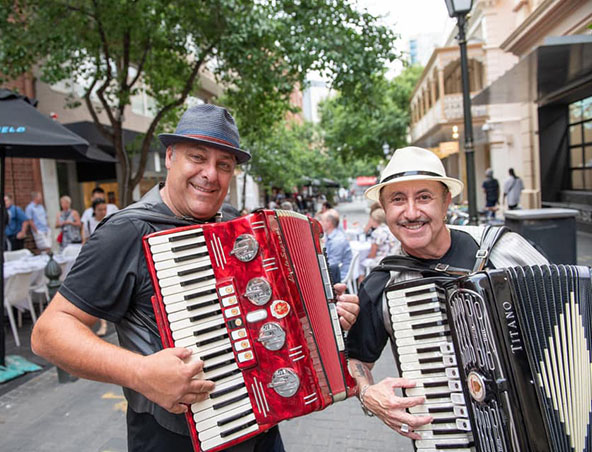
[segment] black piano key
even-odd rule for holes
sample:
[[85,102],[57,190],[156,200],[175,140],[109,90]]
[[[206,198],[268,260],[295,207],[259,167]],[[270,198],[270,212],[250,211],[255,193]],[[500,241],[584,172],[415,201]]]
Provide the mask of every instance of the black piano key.
[[199,230],[192,233],[179,235],[172,236],[168,238],[168,242],[173,242],[180,241],[192,238],[198,238],[203,236],[203,230]]
[[[220,341],[229,337],[228,334],[225,334],[197,342],[194,344],[199,347],[200,346],[208,345],[209,344]],[[194,335],[198,335],[196,334],[194,333]]]
[[246,429],[256,424],[256,420],[252,420],[244,424],[225,431],[219,435],[223,438],[239,432],[242,430]]
[[171,247],[170,251],[174,253],[177,252],[193,249],[198,248],[205,246],[205,244],[203,243],[189,243],[191,244],[180,245],[175,247]]
[[420,323],[411,325],[412,329],[421,329],[431,327],[447,325],[449,323],[441,320],[437,320],[439,321],[433,321],[426,323]]
[[248,415],[253,413],[253,409],[248,409],[244,411],[224,419],[217,422],[218,427],[219,426],[223,426],[227,424],[237,420],[244,417],[248,416]]
[[226,366],[230,364],[235,364],[235,362],[234,357],[231,359],[229,359],[218,363],[203,367],[203,371],[206,372],[218,369]]
[[424,309],[422,310],[412,311],[408,313],[410,317],[413,317],[421,315],[435,313],[439,313],[443,311],[443,308],[433,307],[435,308]]
[[190,268],[192,269],[188,269],[177,272],[177,276],[182,277],[182,276],[186,276],[194,273],[198,273],[204,271],[208,269],[211,269],[211,266],[209,266],[203,265],[205,266]]
[[219,303],[217,298],[212,300],[200,302],[195,304],[189,305],[185,308],[189,311],[196,310],[205,307],[215,305]]
[[416,340],[426,339],[442,337],[447,337],[451,335],[450,331],[446,331],[442,332],[439,332],[422,334],[413,336]]
[[458,417],[451,417],[449,418],[434,418],[431,423],[434,424],[439,424],[452,423],[456,422],[457,418]]
[[186,301],[206,295],[213,294],[217,293],[215,287],[214,289],[210,289],[197,292],[190,294],[188,294],[184,296],[184,300]]
[[227,348],[220,350],[219,351],[204,355],[200,359],[205,362],[207,360],[224,355],[233,352],[232,347],[227,347]]
[[202,320],[218,315],[222,313],[222,309],[217,309],[217,310],[209,312],[195,316],[190,317],[189,320],[195,322]]
[[426,375],[443,372],[445,372],[445,368],[443,366],[442,368],[424,369],[420,369],[420,373]]
[[180,282],[180,286],[182,287],[190,285],[209,280],[215,280],[215,277],[212,275],[207,275],[209,276],[205,276],[185,281]]
[[214,399],[235,391],[245,387],[245,382],[241,382],[223,389],[212,392],[209,396],[212,399]]
[[[439,435],[443,435],[462,434],[466,434],[467,432],[462,430],[456,429],[451,429],[449,430],[432,430],[432,433],[435,437]],[[438,438],[433,438],[436,439]]]
[[437,413],[452,412],[452,408],[450,407],[442,406],[444,407],[428,407],[428,412],[431,413]]
[[220,409],[238,402],[245,399],[249,397],[248,393],[244,393],[237,396],[224,401],[213,405],[212,408],[214,410]]
[[214,377],[209,377],[208,380],[215,382],[219,381],[225,378],[241,373],[241,371],[237,366],[237,368],[226,372],[222,374],[218,375]]
[[425,394],[424,393],[424,397],[429,400],[430,399],[434,399],[446,397],[450,397],[451,390],[448,391],[448,392]]
[[[470,448],[475,446],[475,445],[474,441],[468,441],[466,445],[450,444],[436,444],[434,449],[441,450],[455,449],[462,448]],[[462,433],[466,433],[468,432],[464,432]]]
[[436,295],[433,296],[429,298],[425,298],[420,300],[415,300],[406,302],[406,303],[408,307],[412,307],[419,306],[424,304],[436,302],[441,301]]
[[172,260],[176,263],[180,263],[195,259],[205,257],[210,255],[207,251],[203,251],[205,252],[196,253],[177,257]]
[[443,362],[443,358],[441,357],[433,357],[429,358],[419,358],[418,361],[420,364],[424,364],[438,362],[442,363]]
[[425,294],[431,294],[437,291],[435,287],[431,287],[425,288],[425,287],[420,289],[410,290],[405,291],[405,296],[408,297]]
[[224,324],[219,324],[221,325],[216,325],[208,328],[202,329],[193,333],[194,336],[200,336],[200,335],[226,328]]
[[440,346],[432,346],[430,347],[418,347],[416,351],[419,354],[423,353],[436,352],[440,352],[441,350]]
[[448,387],[447,382],[444,382],[440,381],[438,382],[425,382],[423,383],[423,387],[427,388],[438,387]]

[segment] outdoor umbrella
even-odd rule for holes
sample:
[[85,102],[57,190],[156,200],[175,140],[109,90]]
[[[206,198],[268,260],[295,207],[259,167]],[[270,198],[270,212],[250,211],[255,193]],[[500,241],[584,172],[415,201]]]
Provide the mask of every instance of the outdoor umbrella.
[[[57,122],[37,111],[35,107],[37,102],[26,97],[5,89],[0,89],[0,239],[2,250],[5,239],[5,219],[6,211],[4,201],[5,179],[5,157],[62,159],[88,161],[114,161],[113,157],[95,148],[91,148],[86,140],[70,131]],[[0,365],[5,365],[4,308],[4,254],[0,251],[0,319]]]

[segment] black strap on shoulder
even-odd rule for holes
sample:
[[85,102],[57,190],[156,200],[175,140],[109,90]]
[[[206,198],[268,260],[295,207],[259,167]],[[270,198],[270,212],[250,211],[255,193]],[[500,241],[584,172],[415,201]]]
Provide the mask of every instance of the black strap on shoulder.
[[480,247],[476,255],[476,260],[472,270],[472,273],[482,271],[488,263],[490,253],[494,246],[505,232],[510,230],[504,226],[494,226],[488,225],[482,235]]
[[436,264],[428,264],[418,259],[408,256],[387,256],[371,271],[399,271],[416,272],[425,277],[440,276],[463,276],[469,274],[471,270],[457,267],[453,267],[447,264],[438,263]]

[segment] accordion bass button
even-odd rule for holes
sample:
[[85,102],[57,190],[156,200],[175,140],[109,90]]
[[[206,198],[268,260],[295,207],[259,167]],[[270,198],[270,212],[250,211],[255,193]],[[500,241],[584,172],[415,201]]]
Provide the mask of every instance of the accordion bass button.
[[272,380],[267,386],[274,389],[278,395],[287,398],[294,396],[297,392],[300,384],[300,380],[296,372],[290,368],[280,368],[273,373]]

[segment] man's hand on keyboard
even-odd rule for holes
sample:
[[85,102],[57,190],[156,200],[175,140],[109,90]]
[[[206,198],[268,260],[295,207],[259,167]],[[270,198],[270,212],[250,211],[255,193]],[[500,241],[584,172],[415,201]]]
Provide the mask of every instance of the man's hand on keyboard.
[[205,399],[215,386],[214,382],[193,378],[203,370],[203,360],[188,360],[192,352],[184,348],[169,348],[145,357],[137,370],[136,377],[137,383],[133,389],[141,393],[149,399],[171,412],[176,414],[185,413],[188,409],[188,405]]

